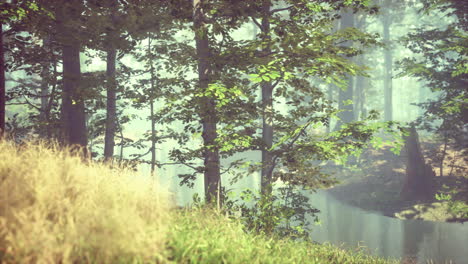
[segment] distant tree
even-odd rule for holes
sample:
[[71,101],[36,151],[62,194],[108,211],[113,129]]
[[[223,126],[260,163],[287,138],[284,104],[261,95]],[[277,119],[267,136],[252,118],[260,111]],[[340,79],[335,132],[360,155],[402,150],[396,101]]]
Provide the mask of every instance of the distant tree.
[[394,46],[392,40],[391,41],[392,35],[391,28],[403,19],[405,9],[407,4],[411,3],[407,1],[395,0],[392,1],[388,0],[379,0],[380,10],[380,19],[382,24],[383,40],[386,46],[384,49],[384,115],[384,121],[393,121],[393,66],[393,52]]
[[3,34],[3,23],[0,23],[0,141],[3,137],[5,132],[5,109],[6,103],[5,84],[6,84],[5,77],[5,68],[4,55]]
[[[391,27],[393,22],[396,18],[394,12],[390,12],[395,1],[383,0],[381,2],[381,8],[382,12],[381,14],[381,18],[383,29],[383,40],[387,46],[384,50],[384,121],[393,121],[393,57],[391,44],[390,40],[391,36]],[[400,13],[400,10],[396,11]]]
[[[339,119],[336,125],[335,130],[339,129],[343,123],[348,123],[354,121],[354,111],[355,105],[353,101],[354,87],[354,76],[348,74],[346,77],[346,87],[342,87],[339,90],[339,97],[338,99],[339,109],[343,111],[338,114]],[[343,30],[350,28],[355,27],[353,10],[350,8],[344,8],[341,10],[340,29]],[[346,44],[347,48],[352,46],[352,42],[348,40]]]

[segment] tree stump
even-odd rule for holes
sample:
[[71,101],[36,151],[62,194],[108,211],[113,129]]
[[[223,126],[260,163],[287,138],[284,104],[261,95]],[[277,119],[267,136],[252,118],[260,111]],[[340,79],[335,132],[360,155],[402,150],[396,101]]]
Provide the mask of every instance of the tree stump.
[[406,177],[400,195],[400,197],[404,199],[423,200],[432,198],[434,194],[434,182],[435,174],[432,168],[429,164],[426,164],[421,149],[417,131],[413,125],[409,130],[410,135],[405,138],[405,150],[407,159],[406,168]]

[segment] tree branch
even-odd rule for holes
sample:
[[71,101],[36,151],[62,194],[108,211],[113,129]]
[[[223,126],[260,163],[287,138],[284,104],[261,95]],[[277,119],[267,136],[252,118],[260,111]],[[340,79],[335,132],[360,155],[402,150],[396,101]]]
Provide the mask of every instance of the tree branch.
[[282,8],[274,9],[270,11],[270,13],[271,15],[275,13],[288,10],[292,9],[293,6],[288,6],[290,7]]
[[26,103],[40,112],[41,112],[41,111],[40,107],[38,107],[32,103],[28,101],[27,97],[25,96],[23,96],[24,99]]
[[[292,146],[299,138],[304,131],[312,124],[312,117],[301,129],[294,137],[290,143],[286,146],[285,150],[281,151],[281,153],[283,153],[289,150]],[[270,173],[273,171],[277,164],[277,161],[280,155],[278,154],[276,154],[273,158],[272,167],[271,165]]]
[[272,84],[272,89],[274,89],[279,83],[283,78],[281,77],[277,79],[276,80],[274,84]]
[[251,18],[255,25],[257,25],[257,27],[261,30],[263,30],[263,28],[261,24],[252,16],[251,17]]

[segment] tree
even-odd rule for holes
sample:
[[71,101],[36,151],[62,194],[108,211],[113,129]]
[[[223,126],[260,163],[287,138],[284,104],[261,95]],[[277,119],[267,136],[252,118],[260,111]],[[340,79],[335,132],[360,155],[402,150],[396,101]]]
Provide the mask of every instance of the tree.
[[[348,123],[354,121],[354,107],[353,96],[354,76],[348,75],[346,79],[347,82],[346,87],[340,87],[339,92],[339,96],[338,101],[339,105],[339,109],[343,111],[338,114],[339,119],[336,125],[335,130],[339,129],[343,123]],[[348,9],[343,8],[341,12],[340,29],[343,30],[354,27],[354,15],[352,10],[348,8]],[[353,42],[347,40],[346,46],[351,47]]]
[[447,145],[452,144],[458,149],[466,149],[466,143],[468,116],[467,96],[466,92],[468,71],[466,65],[466,57],[468,50],[467,34],[468,22],[463,10],[466,10],[467,3],[463,1],[423,1],[424,7],[419,12],[436,17],[452,17],[455,21],[439,28],[423,27],[409,32],[403,41],[410,50],[416,54],[421,56],[403,59],[399,63],[402,70],[400,75],[414,76],[424,83],[433,92],[438,93],[438,97],[418,105],[425,111],[417,120],[417,124],[422,128],[428,131],[433,131],[441,137],[444,147],[440,155],[440,175],[443,176],[443,162],[445,158]]
[[[262,143],[259,147],[262,151],[262,193],[267,194],[272,191],[268,186],[279,178],[286,182],[302,183],[309,185],[322,175],[316,170],[310,169],[311,165],[307,160],[320,159],[321,153],[314,151],[305,155],[305,145],[313,145],[310,127],[321,123],[328,124],[330,116],[337,114],[326,100],[323,94],[314,84],[321,81],[329,82],[341,86],[345,86],[344,78],[346,74],[353,75],[363,70],[347,59],[360,52],[354,47],[340,44],[351,38],[364,45],[368,45],[372,41],[370,36],[351,28],[344,28],[337,32],[330,33],[331,22],[338,17],[337,11],[351,4],[335,1],[326,7],[317,2],[287,1],[279,5],[277,1],[263,1],[251,10],[259,10],[251,16],[253,20],[260,18],[262,22],[254,22],[260,30],[260,40],[255,43],[261,52],[255,53],[258,57],[253,60],[256,71],[251,74],[254,83],[259,83],[262,90]],[[287,115],[272,104],[285,100],[290,110]],[[286,173],[274,171],[278,167]],[[309,167],[309,172],[305,172],[305,167]]]
[[[117,48],[115,44],[118,40],[116,35],[118,34],[116,29],[111,28],[107,35],[107,47],[106,51],[107,55],[106,62],[107,92],[106,119],[106,128],[105,137],[104,156],[105,160],[110,161],[113,159],[115,142],[116,120],[116,99],[116,93],[117,86],[115,74],[116,76],[116,64]],[[111,27],[115,26],[117,14],[115,4],[112,4],[110,8],[111,9],[109,17],[110,17]]]
[[205,168],[204,173],[206,201],[209,203],[220,199],[220,195],[219,191],[221,186],[220,169],[219,150],[216,142],[217,138],[217,117],[215,108],[216,102],[211,96],[206,95],[210,82],[213,81],[212,76],[212,67],[210,61],[210,55],[208,33],[205,23],[205,8],[203,0],[193,0],[193,22],[195,34],[197,60],[198,62],[198,86],[202,95],[199,100],[199,111],[203,130],[202,135],[204,147],[204,164]]
[[3,23],[0,23],[0,140],[4,137],[5,129],[5,108],[6,104],[5,87],[5,68],[4,55],[3,34]]
[[80,53],[82,40],[78,37],[79,33],[78,29],[80,25],[80,17],[84,7],[82,2],[78,0],[58,4],[54,9],[58,31],[57,38],[62,47],[63,75],[62,106],[62,112],[61,123],[64,143],[70,145],[79,145],[86,153],[87,141],[86,122],[85,117],[84,92],[80,86],[81,73],[80,66]]
[[[271,194],[272,177],[274,165],[273,164],[273,156],[270,149],[273,145],[273,121],[274,117],[273,100],[273,90],[279,82],[274,83],[270,81],[261,82],[262,106],[262,135],[263,145],[261,155],[262,155],[261,184],[261,189],[263,194]],[[269,55],[271,52],[271,41],[272,33],[270,27],[271,5],[271,1],[263,1],[261,8],[262,17],[260,31],[261,29],[261,41],[266,44],[262,50],[263,55],[270,59],[265,63],[269,63],[273,60]]]
[[406,137],[405,149],[407,158],[406,171],[406,177],[401,193],[401,197],[413,199],[426,199],[432,197],[434,194],[434,179],[435,175],[430,165],[426,164],[423,156],[421,150],[418,134],[413,124],[409,129],[409,136]]
[[[384,50],[384,121],[392,121],[393,117],[393,87],[392,83],[393,77],[393,62],[392,49],[388,46]],[[386,45],[391,45],[390,44],[391,32],[390,33],[392,22],[393,24],[394,14],[389,13],[390,6],[395,4],[390,1],[386,0],[382,0],[382,8],[383,12],[381,17],[383,29],[383,39]]]

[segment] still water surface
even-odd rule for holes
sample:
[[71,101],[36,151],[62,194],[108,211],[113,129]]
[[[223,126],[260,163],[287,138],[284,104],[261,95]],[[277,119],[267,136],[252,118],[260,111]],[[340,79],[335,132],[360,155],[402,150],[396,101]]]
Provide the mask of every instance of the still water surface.
[[435,263],[445,263],[468,264],[468,222],[463,223],[452,223],[411,220],[402,220],[385,216],[350,206],[339,201],[326,191],[322,190],[309,196],[311,204],[322,212],[318,213],[322,225],[313,226],[312,239],[320,243],[329,242],[335,245],[341,245],[354,248],[364,245],[371,254],[386,257],[399,258],[415,257],[419,263],[426,263],[431,260]]

